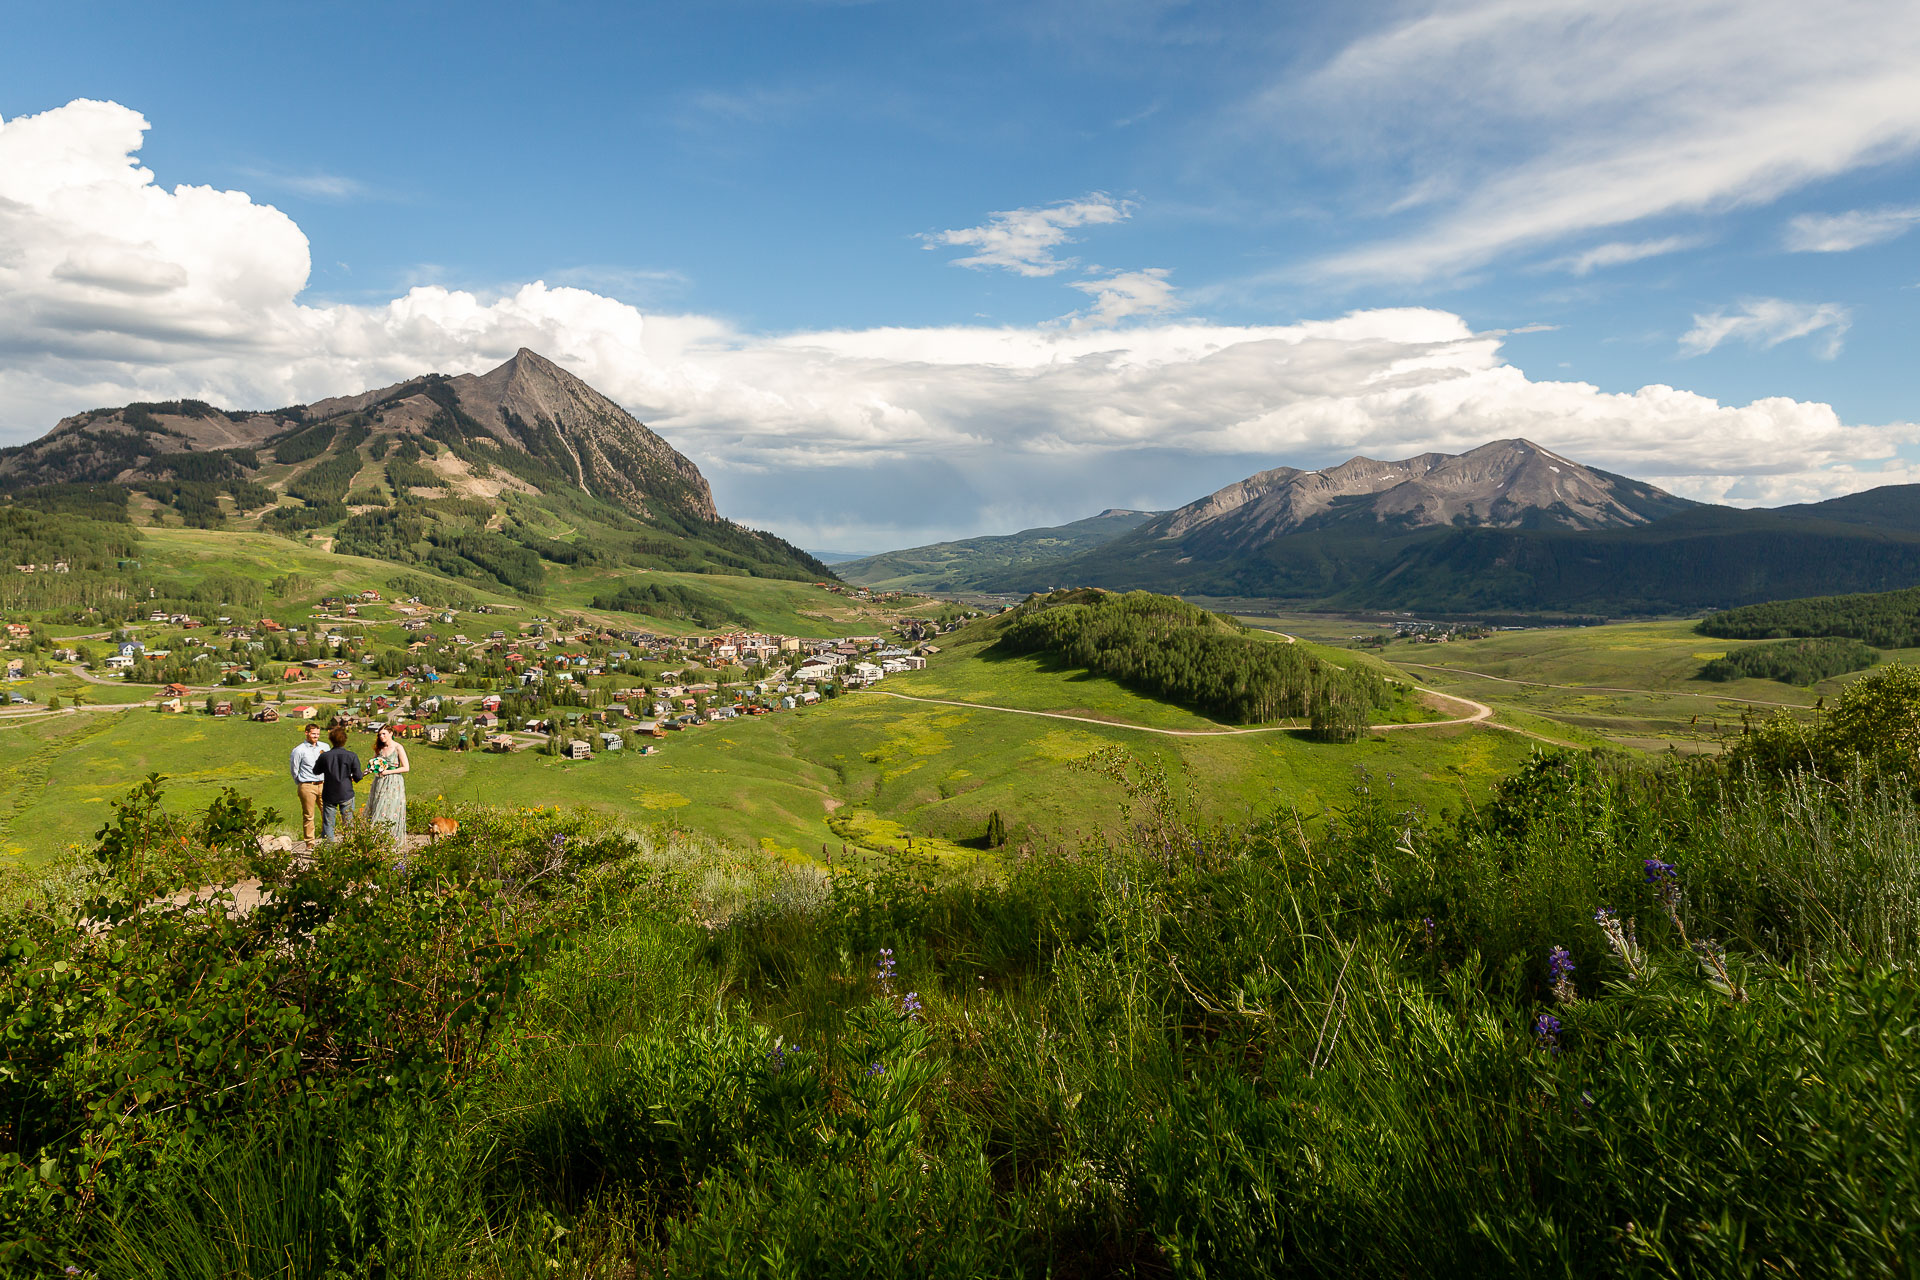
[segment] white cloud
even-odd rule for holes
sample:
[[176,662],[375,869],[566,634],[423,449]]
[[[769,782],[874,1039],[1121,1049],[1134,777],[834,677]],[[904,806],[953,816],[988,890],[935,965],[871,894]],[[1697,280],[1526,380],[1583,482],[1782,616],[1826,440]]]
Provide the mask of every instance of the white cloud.
[[1316,74],[1273,90],[1254,105],[1259,118],[1297,125],[1302,114],[1323,125],[1340,152],[1399,167],[1409,190],[1428,190],[1442,174],[1460,191],[1414,232],[1332,256],[1318,266],[1328,276],[1418,280],[1452,276],[1500,257],[1594,229],[1617,227],[1660,215],[1707,213],[1766,202],[1805,184],[1920,148],[1920,28],[1909,0],[1861,0],[1839,5],[1809,5],[1797,0],[1451,0],[1351,44]]
[[992,213],[986,223],[975,227],[941,231],[920,236],[928,249],[946,246],[978,249],[977,253],[954,260],[956,265],[974,268],[999,267],[1027,277],[1046,277],[1074,265],[1074,260],[1054,258],[1053,250],[1075,239],[1068,233],[1075,228],[1120,222],[1130,216],[1132,206],[1098,191],[1078,200]]
[[1693,326],[1679,341],[1683,355],[1703,355],[1732,338],[1767,350],[1788,341],[1817,334],[1826,335],[1817,353],[1828,360],[1838,355],[1844,335],[1852,322],[1850,309],[1837,303],[1796,303],[1774,298],[1744,299],[1735,310],[1694,315]]
[[1081,329],[1111,326],[1129,317],[1170,313],[1182,309],[1185,305],[1175,295],[1175,288],[1167,280],[1169,270],[1162,268],[1149,268],[1144,270],[1115,272],[1102,278],[1090,278],[1070,283],[1070,287],[1086,293],[1094,299],[1092,307],[1063,318],[1071,329]]
[[[1093,317],[1144,316],[1173,304],[1164,274],[1148,270],[1085,281],[1089,323],[1019,328],[887,328],[756,336],[706,316],[651,313],[586,289],[530,283],[491,297],[423,285],[383,305],[303,305],[309,244],[290,218],[239,193],[159,185],[133,161],[147,122],[119,105],[83,102],[0,124],[0,439],[29,440],[68,412],[130,400],[194,396],[229,407],[271,407],[382,386],[425,371],[480,372],[526,345],[551,356],[630,408],[708,470],[727,512],[824,545],[878,546],[1076,518],[1109,505],[1172,506],[1262,467],[1466,449],[1495,437],[1524,435],[1576,458],[1701,495],[1769,489],[1819,495],[1866,486],[1916,433],[1910,425],[1848,426],[1826,405],[1775,398],[1735,407],[1667,386],[1613,394],[1582,383],[1537,381],[1502,360],[1500,335],[1473,332],[1459,316],[1427,308],[1373,309],[1331,319],[1252,327],[1166,320],[1102,329]],[[1800,322],[1767,322],[1751,307],[1714,339],[1785,341]]]
[[1784,247],[1793,252],[1843,252],[1896,239],[1920,223],[1920,205],[1855,211],[1832,215],[1803,214],[1790,220],[1783,238]]
[[1567,270],[1577,276],[1586,276],[1596,269],[1622,265],[1695,247],[1701,242],[1698,237],[1670,236],[1657,239],[1634,242],[1612,242],[1599,245],[1549,264]]

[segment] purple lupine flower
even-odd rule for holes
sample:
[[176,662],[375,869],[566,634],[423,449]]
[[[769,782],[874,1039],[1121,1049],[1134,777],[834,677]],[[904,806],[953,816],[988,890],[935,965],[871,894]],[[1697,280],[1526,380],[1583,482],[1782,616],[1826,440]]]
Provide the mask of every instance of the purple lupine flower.
[[894,953],[891,948],[882,948],[879,953],[879,964],[876,974],[877,980],[885,987],[890,987],[895,977],[896,965]]
[[1680,886],[1677,868],[1673,864],[1650,858],[1643,861],[1644,872],[1647,884],[1655,888],[1657,895],[1668,914],[1678,922],[1677,911],[1680,895]]
[[1556,1055],[1559,1051],[1559,1035],[1562,1029],[1562,1025],[1559,1020],[1550,1014],[1542,1013],[1536,1017],[1533,1028],[1538,1046]]
[[1578,998],[1571,978],[1575,965],[1568,950],[1560,945],[1551,949],[1548,962],[1550,985],[1555,999],[1562,1004],[1572,1003]]
[[782,1073],[788,1053],[787,1047],[782,1043],[777,1043],[768,1056],[769,1067],[772,1074],[778,1075]]
[[865,1070],[865,1075],[870,1078],[879,1076],[885,1074],[886,1067],[879,1061],[875,1061]]
[[901,1016],[908,1020],[917,1020],[923,1015],[923,1006],[917,992],[910,992],[902,999]]

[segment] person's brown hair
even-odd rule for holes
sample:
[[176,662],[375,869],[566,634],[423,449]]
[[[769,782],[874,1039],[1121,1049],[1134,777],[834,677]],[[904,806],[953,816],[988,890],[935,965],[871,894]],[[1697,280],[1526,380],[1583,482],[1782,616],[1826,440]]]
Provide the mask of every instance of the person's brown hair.
[[328,732],[328,738],[333,747],[339,748],[344,747],[348,740],[348,733],[344,726],[334,725]]

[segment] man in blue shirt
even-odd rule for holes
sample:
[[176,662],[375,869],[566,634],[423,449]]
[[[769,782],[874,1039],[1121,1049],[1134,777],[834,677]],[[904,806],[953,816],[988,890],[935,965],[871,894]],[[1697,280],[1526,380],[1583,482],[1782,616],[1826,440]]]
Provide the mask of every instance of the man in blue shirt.
[[343,726],[335,725],[329,731],[328,737],[332,747],[319,758],[319,772],[322,778],[323,839],[334,840],[336,816],[346,823],[351,823],[355,815],[356,802],[352,785],[364,777],[359,757],[345,747],[349,736]]
[[323,780],[318,769],[318,763],[325,750],[320,741],[320,730],[318,725],[310,723],[305,726],[304,740],[293,748],[290,759],[290,769],[295,785],[303,820],[304,838],[310,845],[314,838],[315,815],[321,804]]

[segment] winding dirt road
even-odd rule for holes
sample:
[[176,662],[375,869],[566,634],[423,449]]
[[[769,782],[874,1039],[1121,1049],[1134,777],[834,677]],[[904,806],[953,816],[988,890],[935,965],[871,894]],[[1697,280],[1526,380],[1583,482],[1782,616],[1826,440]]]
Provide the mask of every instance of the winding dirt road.
[[[1078,722],[1100,726],[1177,737],[1241,736],[1296,731],[1307,726],[1298,722],[1243,728],[1199,729],[1169,729],[1068,713],[1004,707],[974,702],[923,697],[884,690],[867,690],[888,697],[914,702]],[[1370,726],[1372,731],[1379,733],[1418,729],[1433,729],[1472,724],[1518,733],[1550,742],[1554,741],[1523,729],[1491,722],[1492,707],[1477,701],[1418,687],[1415,691],[1430,699],[1455,704],[1468,710],[1468,714],[1444,720]]]

